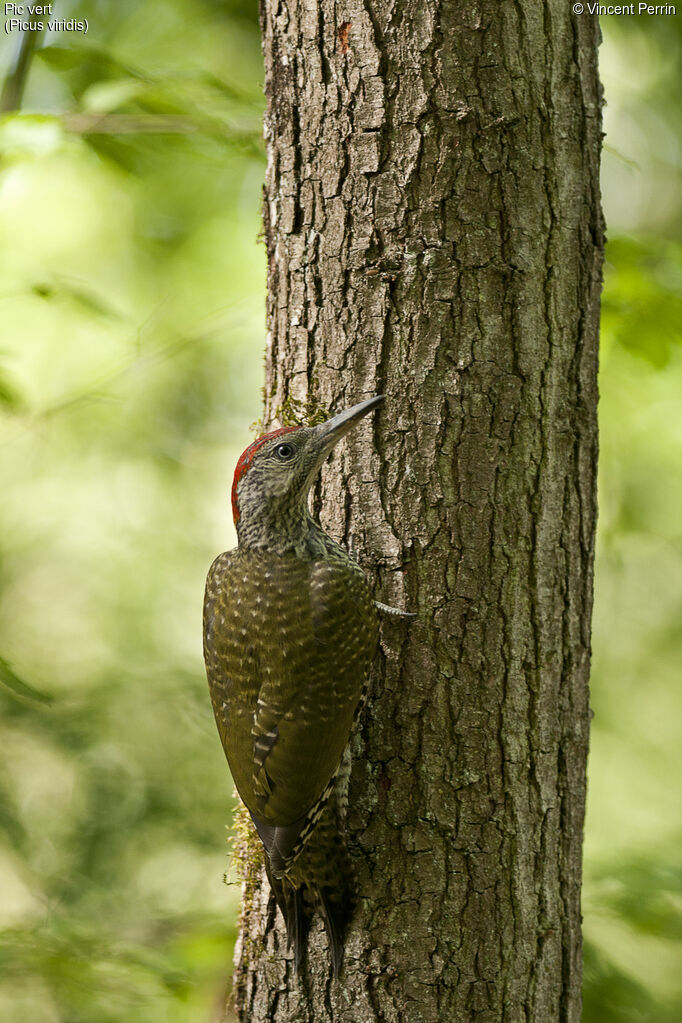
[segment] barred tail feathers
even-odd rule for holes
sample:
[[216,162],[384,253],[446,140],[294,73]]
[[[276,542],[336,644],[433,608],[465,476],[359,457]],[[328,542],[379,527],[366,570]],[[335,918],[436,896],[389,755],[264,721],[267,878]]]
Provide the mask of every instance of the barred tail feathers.
[[267,869],[269,881],[286,926],[289,947],[294,948],[294,964],[297,971],[303,960],[312,916],[316,911],[320,914],[326,931],[334,977],[339,976],[343,960],[345,932],[355,905],[355,886],[352,866],[335,807],[328,804],[303,848],[282,876],[277,878],[269,863]]
[[294,970],[298,973],[304,957],[310,921],[304,905],[304,889],[293,885],[287,876],[277,877],[273,874],[267,855],[265,859],[267,876],[278,907],[284,920],[287,932],[287,946],[294,949]]

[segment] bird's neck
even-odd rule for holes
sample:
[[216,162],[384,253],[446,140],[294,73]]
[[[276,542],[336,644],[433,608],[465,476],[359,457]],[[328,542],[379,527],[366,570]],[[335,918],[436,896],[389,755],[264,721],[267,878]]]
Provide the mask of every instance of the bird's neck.
[[241,515],[236,527],[239,547],[278,555],[293,553],[303,558],[316,558],[323,555],[332,541],[311,516],[307,508],[298,506],[287,509],[278,509],[277,513],[269,515],[265,509],[259,509],[257,513]]

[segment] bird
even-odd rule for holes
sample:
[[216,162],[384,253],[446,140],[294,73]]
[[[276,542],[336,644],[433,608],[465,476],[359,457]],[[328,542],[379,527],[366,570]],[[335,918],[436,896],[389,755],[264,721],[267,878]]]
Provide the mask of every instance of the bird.
[[365,573],[347,551],[323,531],[309,511],[309,493],[322,465],[336,444],[384,399],[377,394],[314,426],[287,426],[265,434],[248,446],[237,462],[232,488],[232,507],[238,542],[236,549],[218,555],[208,573],[204,603],[204,655],[211,700],[220,738],[234,782],[262,843],[267,877],[286,926],[288,946],[293,947],[295,971],[301,969],[313,915],[320,914],[326,931],[334,976],[338,978],[343,962],[344,935],[355,904],[353,871],[344,836],[351,732],[365,700],[379,633],[377,607]]

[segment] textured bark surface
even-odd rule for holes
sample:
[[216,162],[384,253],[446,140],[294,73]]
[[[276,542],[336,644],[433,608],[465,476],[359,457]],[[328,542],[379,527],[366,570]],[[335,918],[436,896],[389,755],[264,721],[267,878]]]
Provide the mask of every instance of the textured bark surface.
[[264,204],[269,273],[266,421],[272,423],[291,398],[339,409],[376,393],[386,393],[385,405],[326,464],[316,498],[322,524],[336,539],[351,541],[381,600],[419,612],[414,622],[386,619],[370,702],[353,743],[349,836],[362,899],[350,932],[341,982],[331,981],[321,924],[315,926],[307,970],[296,979],[279,920],[274,926],[266,883],[251,877],[235,979],[238,1016],[249,1023],[435,1023],[441,1021],[576,1023],[580,1017],[580,881],[588,726],[588,683],[595,504],[597,339],[602,235],[598,190],[600,126],[596,19],[574,17],[566,0],[263,0],[269,159]]

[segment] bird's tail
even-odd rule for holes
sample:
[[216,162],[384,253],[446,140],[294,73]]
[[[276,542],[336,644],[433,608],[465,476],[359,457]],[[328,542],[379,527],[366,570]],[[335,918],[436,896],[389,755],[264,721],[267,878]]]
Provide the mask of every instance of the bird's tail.
[[316,910],[322,918],[328,940],[332,966],[335,978],[339,976],[343,960],[345,932],[355,904],[355,887],[352,865],[334,805],[327,805],[308,841],[284,875],[276,879],[268,868],[269,881],[286,925],[289,947],[293,946],[295,969],[299,968],[303,960],[312,915]]
[[278,878],[273,875],[266,855],[266,871],[271,888],[286,925],[288,946],[294,948],[294,966],[295,972],[299,971],[304,957],[310,921],[304,903],[304,887],[296,887],[286,875]]

